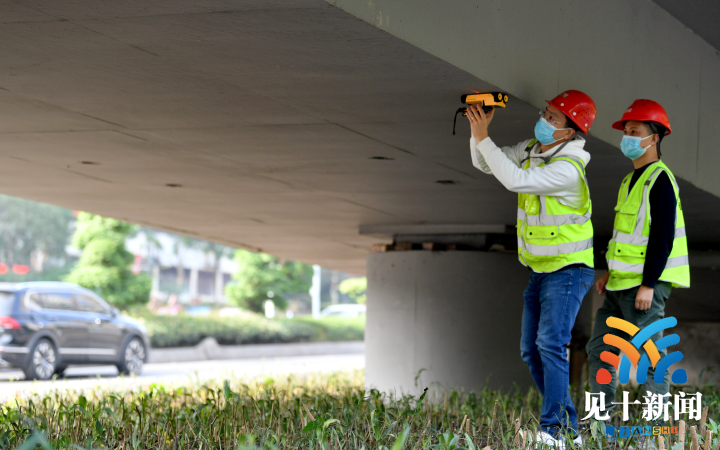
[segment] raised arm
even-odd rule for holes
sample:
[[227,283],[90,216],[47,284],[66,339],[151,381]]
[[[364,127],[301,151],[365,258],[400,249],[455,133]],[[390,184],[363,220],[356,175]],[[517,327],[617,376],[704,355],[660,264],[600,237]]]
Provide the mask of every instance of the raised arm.
[[540,167],[523,170],[506,155],[504,151],[495,145],[489,137],[477,144],[486,165],[490,168],[494,176],[509,190],[513,192],[541,195],[551,195],[561,197],[575,194],[578,189],[580,175],[575,167],[567,161],[559,161]]
[[[471,158],[474,166],[478,169],[487,174],[493,174],[492,170],[485,160],[480,150],[479,143],[471,135],[470,142]],[[501,150],[513,164],[519,167],[521,163],[525,149],[529,141],[526,140],[514,146],[510,146],[502,147]]]
[[[478,169],[487,174],[493,174],[492,168],[486,162],[483,155],[480,150],[479,143],[485,140],[488,136],[487,128],[494,117],[495,110],[494,109],[485,114],[476,106],[470,106],[468,109],[468,119],[471,125],[471,136],[470,143],[472,164]],[[510,147],[503,147],[501,150],[513,164],[519,167],[523,156],[523,153],[528,141],[526,141]],[[478,114],[482,115],[482,123],[477,120],[473,120]]]

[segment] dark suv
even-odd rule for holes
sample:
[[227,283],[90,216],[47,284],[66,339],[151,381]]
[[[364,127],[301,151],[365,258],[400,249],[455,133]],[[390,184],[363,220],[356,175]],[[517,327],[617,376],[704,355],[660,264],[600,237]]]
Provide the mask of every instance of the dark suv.
[[16,284],[0,283],[0,367],[17,367],[22,369],[28,379],[49,379],[55,374],[61,375],[69,364],[113,364],[123,374],[139,374],[148,354],[148,341],[145,327],[136,320],[122,315],[91,291],[70,283],[48,282],[29,282]]

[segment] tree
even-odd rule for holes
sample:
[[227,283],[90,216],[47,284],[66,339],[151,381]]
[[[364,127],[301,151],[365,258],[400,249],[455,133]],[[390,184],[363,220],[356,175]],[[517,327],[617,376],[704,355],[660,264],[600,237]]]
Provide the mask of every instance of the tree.
[[302,263],[289,261],[283,263],[276,257],[263,253],[255,253],[238,249],[234,258],[238,268],[233,275],[234,282],[226,287],[225,294],[228,299],[238,305],[257,312],[261,312],[265,301],[269,299],[281,310],[287,308],[287,296],[295,294],[308,292],[311,286],[313,271],[312,267]]
[[122,308],[135,304],[144,304],[148,302],[151,288],[151,279],[145,274],[133,275],[130,268],[135,257],[125,247],[125,240],[134,230],[134,226],[125,222],[83,212],[78,215],[77,228],[72,241],[73,246],[83,251],[78,263],[65,280],[95,291],[113,305]]
[[339,286],[339,291],[352,299],[359,304],[365,304],[366,302],[367,279],[364,277],[359,277],[357,278],[349,278],[342,281]]
[[54,260],[62,265],[66,256],[65,251],[70,235],[69,225],[72,220],[72,214],[70,210],[55,206],[3,195],[0,195],[0,262],[7,264],[31,264],[36,272],[42,272],[47,262]]

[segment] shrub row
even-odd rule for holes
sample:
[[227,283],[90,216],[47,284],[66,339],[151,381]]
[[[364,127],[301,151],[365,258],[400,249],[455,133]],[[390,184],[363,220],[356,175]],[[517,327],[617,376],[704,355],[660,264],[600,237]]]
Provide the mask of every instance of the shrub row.
[[364,340],[364,319],[329,318],[316,320],[310,319],[269,319],[256,314],[249,313],[236,317],[217,317],[213,316],[197,317],[184,315],[172,316],[159,316],[143,314],[138,318],[147,328],[152,348],[184,347],[196,345],[208,337],[212,337],[221,345],[233,345],[300,342],[343,341]]

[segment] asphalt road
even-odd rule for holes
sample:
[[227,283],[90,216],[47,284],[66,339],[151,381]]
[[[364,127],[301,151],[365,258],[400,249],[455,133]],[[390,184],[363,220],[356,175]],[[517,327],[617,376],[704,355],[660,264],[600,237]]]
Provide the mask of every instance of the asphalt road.
[[233,378],[252,379],[263,376],[273,376],[358,369],[363,369],[365,364],[364,353],[350,354],[242,359],[236,360],[219,360],[173,363],[157,363],[145,364],[142,374],[136,377],[119,376],[115,366],[71,366],[66,370],[64,378],[47,381],[25,381],[23,372],[5,370],[0,373],[0,401],[30,394],[61,390],[80,390],[102,388],[132,389],[156,383],[169,384],[177,384],[195,382],[204,382],[214,379],[229,379]]

